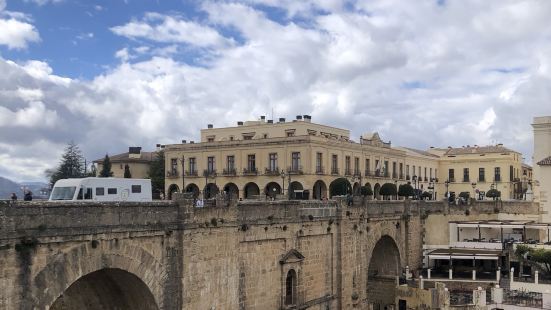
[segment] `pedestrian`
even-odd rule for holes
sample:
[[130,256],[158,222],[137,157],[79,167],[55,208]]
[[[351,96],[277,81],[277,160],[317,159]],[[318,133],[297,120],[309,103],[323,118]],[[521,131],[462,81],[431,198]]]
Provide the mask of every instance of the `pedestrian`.
[[12,201],[16,201],[18,198],[16,194],[17,193],[12,193],[10,197],[10,198]]
[[24,201],[32,201],[32,193],[29,189],[25,194],[24,197]]

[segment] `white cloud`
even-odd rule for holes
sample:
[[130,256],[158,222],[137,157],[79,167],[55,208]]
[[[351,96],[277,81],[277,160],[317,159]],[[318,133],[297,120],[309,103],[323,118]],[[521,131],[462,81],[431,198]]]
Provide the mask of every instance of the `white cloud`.
[[37,30],[29,23],[10,18],[11,19],[0,19],[0,29],[3,29],[0,32],[0,45],[5,45],[12,49],[22,49],[26,48],[29,43],[36,42],[40,41],[40,37]]
[[142,21],[132,21],[124,25],[110,28],[115,34],[129,38],[138,39],[146,39],[151,41],[171,43],[185,43],[200,47],[223,47],[231,44],[231,40],[229,40],[220,35],[215,29],[191,21],[187,21],[176,17],[154,13],[147,13]]
[[65,0],[24,0],[24,2],[31,2],[36,4],[37,5],[42,6],[48,4],[55,4],[63,2]]

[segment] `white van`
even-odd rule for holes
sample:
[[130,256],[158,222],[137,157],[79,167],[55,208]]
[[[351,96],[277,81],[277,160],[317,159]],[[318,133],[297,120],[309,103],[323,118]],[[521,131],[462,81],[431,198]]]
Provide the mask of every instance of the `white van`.
[[107,178],[90,177],[86,178],[62,179],[57,181],[52,190],[49,200],[52,201],[130,201],[134,202],[143,201],[152,201],[151,180],[147,179],[115,178]]

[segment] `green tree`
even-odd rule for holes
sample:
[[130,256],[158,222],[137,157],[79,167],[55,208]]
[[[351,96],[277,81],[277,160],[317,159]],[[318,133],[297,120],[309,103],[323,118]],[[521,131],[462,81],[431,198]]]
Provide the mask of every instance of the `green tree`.
[[404,197],[409,197],[414,196],[414,191],[413,187],[409,184],[402,184],[404,185],[400,185],[398,189],[398,195]]
[[432,194],[430,192],[424,191],[421,196],[422,199],[428,199],[432,198]]
[[113,172],[111,170],[111,164],[109,156],[106,154],[102,163],[102,169],[101,169],[99,177],[111,177],[113,176]]
[[393,196],[397,195],[397,188],[395,184],[391,183],[386,183],[382,185],[379,191],[379,194],[383,196]]
[[360,188],[360,192],[362,196],[369,196],[373,195],[373,192],[370,185],[366,185],[368,186],[363,186]]
[[501,196],[501,192],[495,189],[491,189],[486,193],[486,197],[493,198],[495,201],[495,199],[500,197]]
[[79,178],[84,176],[84,158],[81,151],[78,146],[72,141],[68,143],[62,156],[58,167],[53,169],[46,170],[46,175],[49,179],[52,186],[57,180],[69,178]]
[[132,178],[129,166],[128,164],[125,164],[124,173],[124,178]]
[[466,201],[468,201],[470,197],[470,192],[460,192],[459,197],[463,198]]
[[153,193],[157,194],[163,192],[164,194],[165,182],[165,159],[164,152],[165,151],[161,150],[156,152],[152,161],[150,167],[148,175],[151,180],[152,188]]

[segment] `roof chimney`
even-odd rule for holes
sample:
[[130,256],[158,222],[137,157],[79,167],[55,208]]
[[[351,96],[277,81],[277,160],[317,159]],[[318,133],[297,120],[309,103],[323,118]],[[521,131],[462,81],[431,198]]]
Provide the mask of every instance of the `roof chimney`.
[[267,123],[272,124],[273,124],[273,120],[267,120]]
[[263,121],[265,121],[265,117],[266,118],[263,114],[261,117],[260,115],[260,119]]
[[129,158],[140,158],[141,156],[141,147],[129,147]]
[[161,144],[156,144],[156,148],[160,148]]
[[187,142],[187,140],[181,140],[182,144],[186,144]]
[[296,118],[296,120],[302,120],[302,115],[297,115]]
[[238,121],[237,124],[239,126],[243,126],[243,121]]
[[309,115],[303,115],[303,118],[305,122],[311,122],[311,116]]
[[209,124],[207,125],[208,129],[212,129],[213,128],[213,124]]
[[281,123],[285,123],[286,119],[284,118],[279,118],[279,122]]

